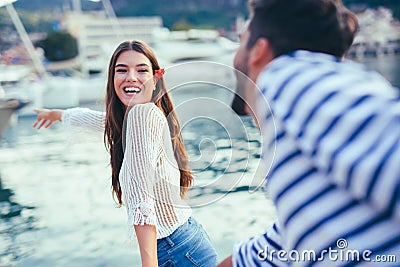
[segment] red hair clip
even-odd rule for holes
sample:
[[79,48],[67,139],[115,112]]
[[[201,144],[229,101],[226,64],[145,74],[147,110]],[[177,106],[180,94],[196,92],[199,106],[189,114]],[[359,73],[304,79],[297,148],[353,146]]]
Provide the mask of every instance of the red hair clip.
[[161,78],[164,74],[165,72],[164,68],[160,68],[162,69],[155,70],[155,75],[157,78]]

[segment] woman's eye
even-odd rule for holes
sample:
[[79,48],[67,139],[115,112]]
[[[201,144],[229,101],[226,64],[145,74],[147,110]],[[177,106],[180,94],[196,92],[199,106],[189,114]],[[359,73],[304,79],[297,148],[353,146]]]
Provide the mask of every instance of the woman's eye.
[[142,69],[138,70],[138,72],[148,72],[148,70],[146,69]]
[[124,69],[116,69],[115,72],[120,73],[124,73],[127,71]]

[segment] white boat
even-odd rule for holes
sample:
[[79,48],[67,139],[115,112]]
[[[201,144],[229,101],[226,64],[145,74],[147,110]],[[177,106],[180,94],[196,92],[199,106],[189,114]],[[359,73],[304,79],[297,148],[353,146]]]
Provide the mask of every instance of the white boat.
[[12,3],[17,0],[0,0],[0,7],[5,6],[12,20],[14,25],[26,48],[33,62],[33,66],[16,66],[2,65],[0,71],[0,82],[3,86],[5,91],[5,98],[26,99],[31,103],[17,112],[20,116],[27,115],[35,115],[33,108],[65,108],[79,105],[79,90],[74,80],[66,77],[59,77],[51,75],[47,72],[41,60],[35,52],[33,45],[27,34],[25,29]]
[[398,41],[400,38],[400,22],[394,18],[393,13],[390,9],[382,7],[375,9],[367,9],[360,13],[356,14],[360,26],[353,43],[348,52],[348,57],[355,58],[374,57],[378,57],[386,55],[393,56],[400,53],[400,44]]
[[7,129],[10,121],[15,112],[27,104],[25,101],[17,99],[4,99],[4,91],[2,87],[0,85],[0,138],[1,138]]
[[157,56],[171,62],[176,62],[186,60],[195,60],[219,57],[225,55],[230,54],[238,48],[238,43],[230,40],[224,37],[220,36],[218,32],[214,30],[202,30],[194,29],[186,31],[170,31],[166,28],[161,31],[156,31],[152,34],[159,37],[153,46]]
[[[63,70],[67,75],[61,75],[58,73],[50,78],[47,83],[49,87],[53,89],[44,94],[43,102],[43,106],[49,108],[53,107],[58,108],[63,105],[66,107],[71,107],[89,103],[98,103],[105,100],[106,90],[106,77],[103,72],[96,74],[89,75],[79,72],[68,70]],[[58,97],[64,93],[59,90],[69,90],[70,101],[64,101]],[[58,86],[58,90],[53,90]],[[62,82],[62,86],[58,85]]]
[[18,116],[31,116],[36,115],[33,110],[36,108],[65,108],[79,106],[79,82],[72,78],[47,75],[43,76],[36,75],[32,67],[26,66],[16,66],[0,65],[0,84],[4,89],[4,99],[20,99],[30,103],[17,111]]
[[[47,66],[48,73],[52,75],[48,82],[51,87],[57,86],[58,82],[64,80],[64,84],[60,88],[65,87],[69,90],[73,90],[74,97],[79,98],[74,100],[74,102],[78,101],[78,104],[97,103],[105,99],[106,87],[106,71],[104,71],[90,75],[81,71],[77,71],[76,69],[69,67],[61,62],[52,63],[51,66]],[[54,94],[50,90],[46,95],[44,101],[44,106],[49,107],[53,100],[53,105],[59,105],[57,102],[57,90],[54,90]],[[104,66],[107,66],[107,63],[103,63]]]

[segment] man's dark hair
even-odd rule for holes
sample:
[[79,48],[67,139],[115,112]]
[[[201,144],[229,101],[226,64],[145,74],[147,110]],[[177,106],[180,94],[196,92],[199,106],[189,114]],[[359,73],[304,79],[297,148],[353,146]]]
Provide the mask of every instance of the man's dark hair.
[[262,0],[257,2],[253,7],[254,12],[249,25],[250,37],[247,46],[249,48],[253,46],[259,38],[265,37],[269,42],[275,57],[297,50],[307,50],[315,52],[321,52],[340,57],[344,56],[351,45],[358,27],[358,23],[354,14],[344,7],[340,0]]

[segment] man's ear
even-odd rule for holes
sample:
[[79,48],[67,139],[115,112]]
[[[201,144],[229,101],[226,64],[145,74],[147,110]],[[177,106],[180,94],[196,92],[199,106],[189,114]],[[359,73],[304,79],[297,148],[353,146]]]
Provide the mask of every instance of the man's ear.
[[255,67],[262,67],[264,66],[273,59],[272,49],[271,48],[268,39],[264,38],[259,38],[253,46],[250,51],[249,60],[249,65]]

